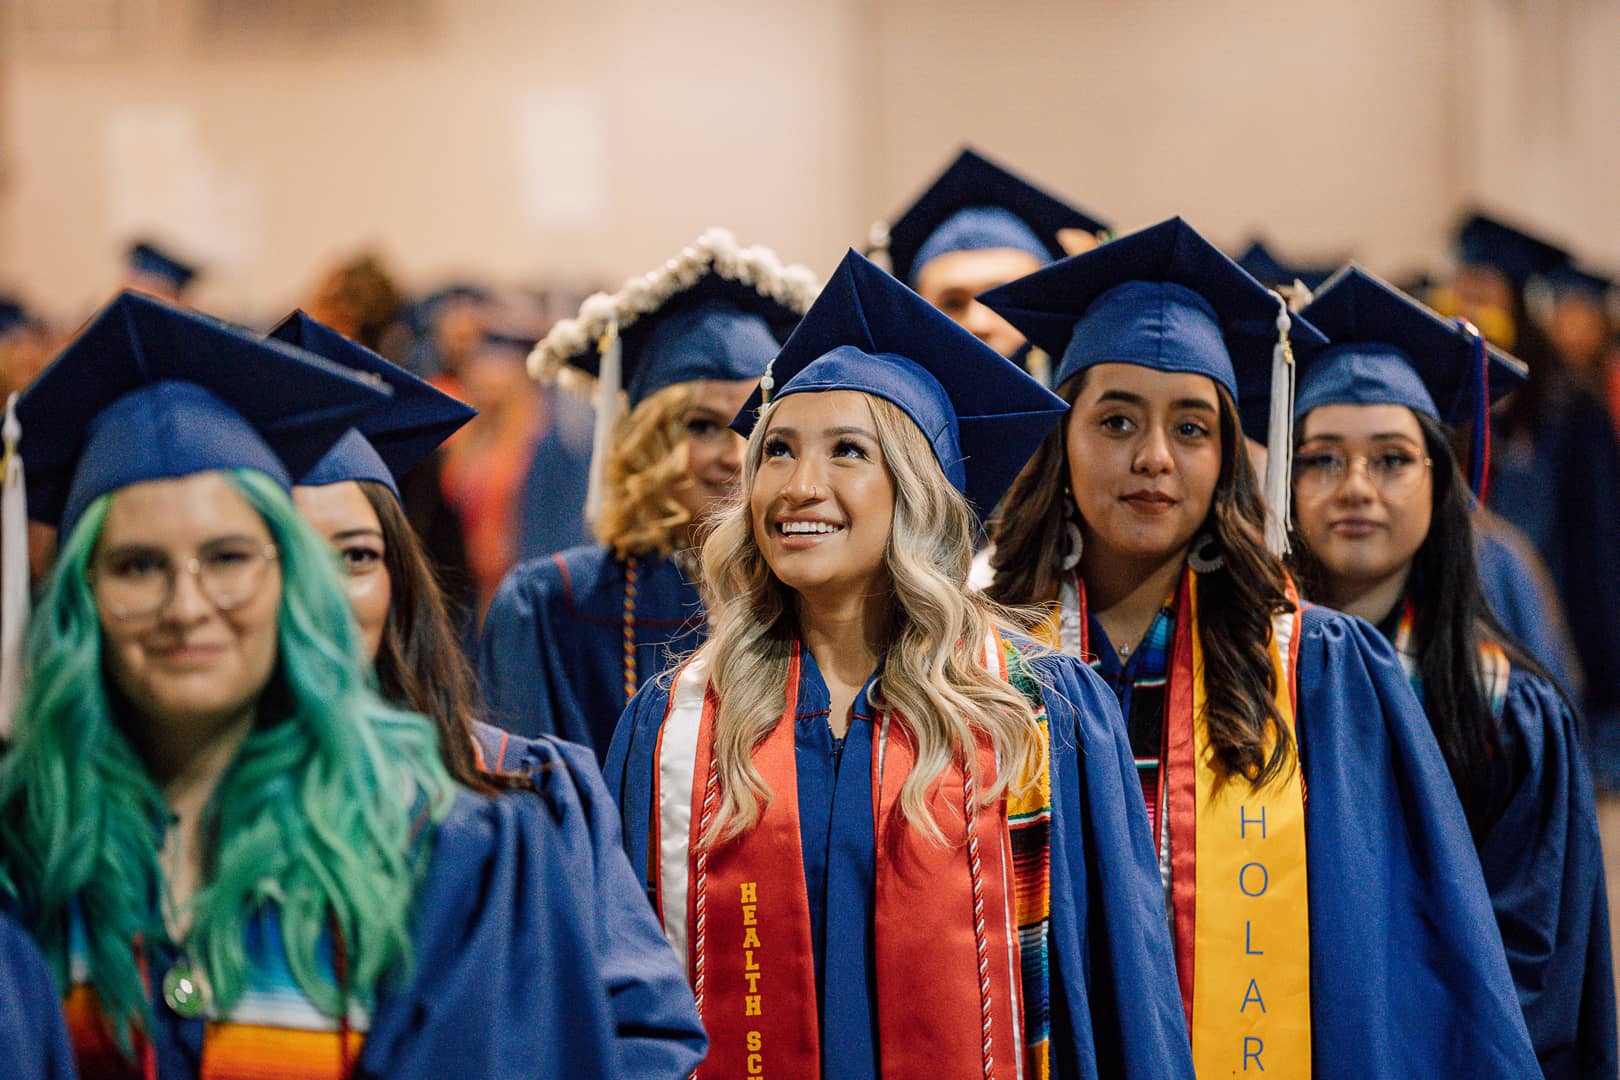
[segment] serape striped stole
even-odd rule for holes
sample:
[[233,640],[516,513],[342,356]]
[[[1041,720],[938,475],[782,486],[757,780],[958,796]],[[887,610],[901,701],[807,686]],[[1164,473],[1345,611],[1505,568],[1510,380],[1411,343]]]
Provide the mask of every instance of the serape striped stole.
[[[347,1028],[347,1047],[340,1046],[341,1026],[337,1019],[318,1011],[297,985],[288,964],[278,919],[265,913],[250,923],[245,943],[249,959],[247,989],[226,1015],[206,1008],[199,1080],[341,1080],[359,1056],[370,1014],[359,1006],[351,1007]],[[71,989],[64,1001],[64,1013],[81,1076],[156,1080],[157,1071],[151,1048],[140,1032],[135,1035],[133,1060],[120,1051],[89,981],[88,953],[81,922],[76,917],[70,924],[69,964]],[[152,993],[154,1012],[168,1009],[159,994]],[[322,957],[327,977],[332,978],[329,955]]]

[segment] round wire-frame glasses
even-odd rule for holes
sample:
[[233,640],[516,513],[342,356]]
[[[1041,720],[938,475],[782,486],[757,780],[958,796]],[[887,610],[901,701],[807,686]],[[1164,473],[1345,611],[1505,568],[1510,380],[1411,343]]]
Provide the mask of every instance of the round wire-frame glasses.
[[206,545],[177,569],[166,553],[147,548],[115,551],[99,561],[89,570],[89,580],[101,605],[113,616],[122,620],[137,620],[157,615],[173,600],[180,571],[191,576],[210,603],[221,612],[237,609],[256,598],[266,579],[268,566],[280,557],[276,544],[231,538]]

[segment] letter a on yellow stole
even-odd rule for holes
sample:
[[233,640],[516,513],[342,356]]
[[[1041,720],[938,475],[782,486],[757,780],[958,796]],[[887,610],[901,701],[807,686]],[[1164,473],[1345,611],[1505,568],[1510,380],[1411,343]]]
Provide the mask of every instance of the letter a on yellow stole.
[[[1303,793],[1297,755],[1291,754],[1282,774],[1256,790],[1242,776],[1223,780],[1215,771],[1204,710],[1203,659],[1195,608],[1193,618],[1193,732],[1196,767],[1196,876],[1193,975],[1192,1045],[1195,1070],[1199,1076],[1230,1075],[1257,1057],[1251,1051],[1264,1046],[1263,1064],[1269,1076],[1311,1076],[1309,929]],[[1290,673],[1292,634],[1297,632],[1297,614],[1277,616],[1270,652],[1277,685],[1276,706],[1291,736],[1295,729]],[[1188,601],[1194,603],[1197,589],[1188,589]]]

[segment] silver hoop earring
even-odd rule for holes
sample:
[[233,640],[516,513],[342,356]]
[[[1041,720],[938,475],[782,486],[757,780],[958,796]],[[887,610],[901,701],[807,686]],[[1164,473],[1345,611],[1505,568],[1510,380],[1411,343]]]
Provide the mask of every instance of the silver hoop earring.
[[1206,532],[1196,537],[1188,553],[1187,562],[1195,572],[1202,574],[1216,572],[1224,567],[1224,555],[1220,548],[1218,540],[1214,534]]
[[1065,573],[1073,571],[1080,561],[1083,551],[1083,537],[1078,522],[1072,495],[1066,486],[1064,490],[1065,507],[1064,546],[1060,566],[1061,570]]

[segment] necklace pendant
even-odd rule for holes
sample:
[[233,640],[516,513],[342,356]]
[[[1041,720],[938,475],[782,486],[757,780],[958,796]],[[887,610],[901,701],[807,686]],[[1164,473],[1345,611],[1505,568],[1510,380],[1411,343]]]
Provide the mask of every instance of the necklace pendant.
[[206,989],[201,977],[192,971],[189,960],[181,959],[166,972],[162,981],[162,991],[165,1002],[174,1013],[184,1019],[193,1020],[202,1016],[206,1007]]
[[1132,648],[1128,645],[1122,645],[1118,647],[1118,653],[1121,658],[1129,656]]

